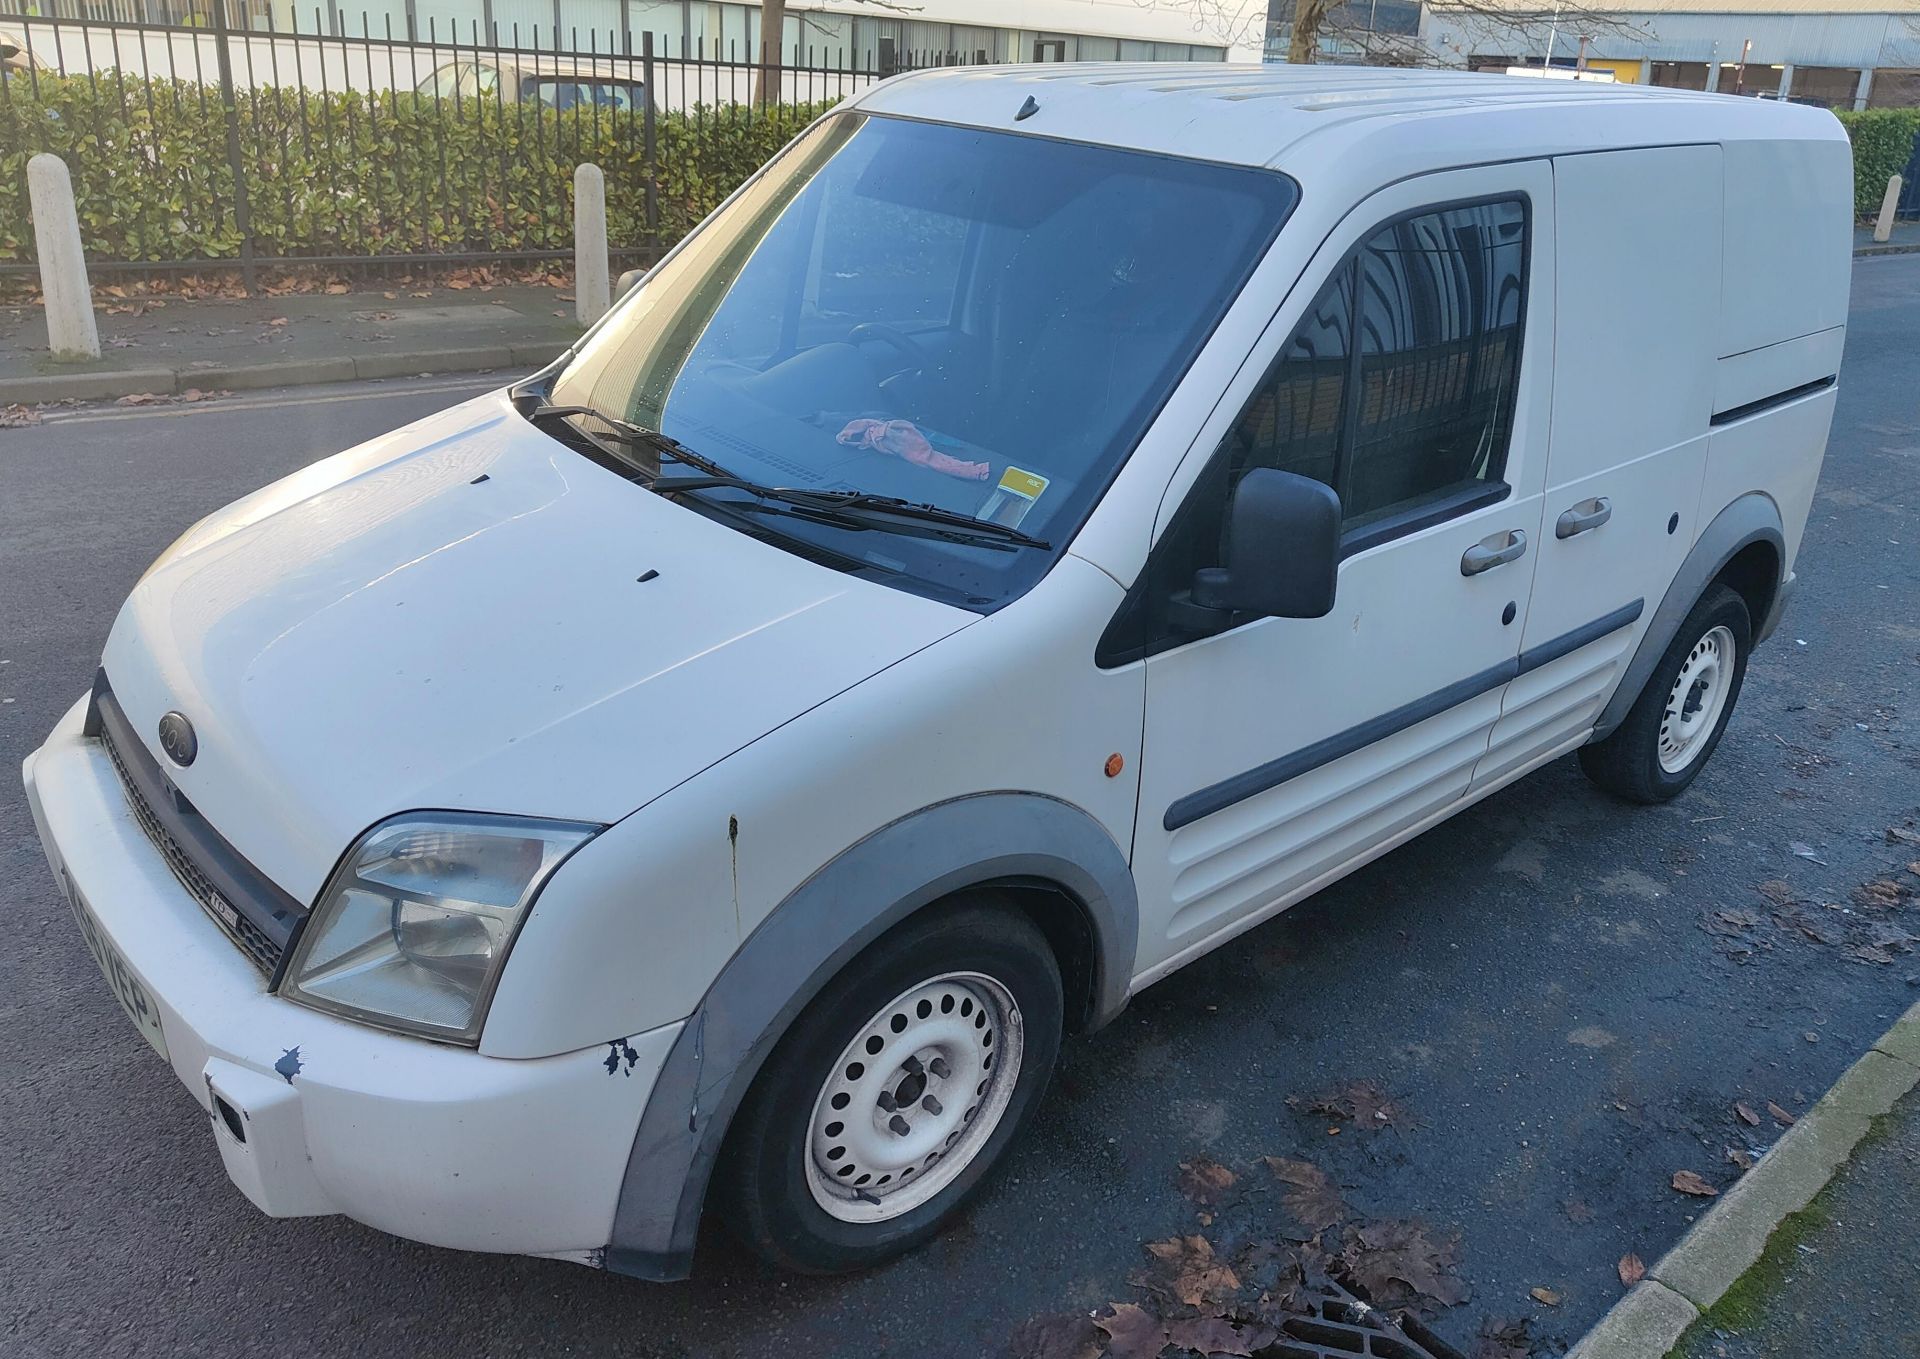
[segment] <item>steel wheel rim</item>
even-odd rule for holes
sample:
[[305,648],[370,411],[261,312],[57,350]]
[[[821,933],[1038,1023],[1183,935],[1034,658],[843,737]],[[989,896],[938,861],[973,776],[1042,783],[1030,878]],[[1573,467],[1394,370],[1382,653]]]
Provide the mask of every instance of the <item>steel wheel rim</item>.
[[1735,656],[1735,642],[1730,629],[1723,625],[1712,628],[1695,643],[1682,665],[1667,698],[1658,735],[1658,759],[1663,772],[1681,774],[1699,755],[1725,710]]
[[870,1018],[841,1052],[813,1103],[804,1157],[808,1187],[816,1203],[834,1219],[855,1223],[887,1222],[931,1200],[967,1170],[1003,1119],[1019,1078],[1025,1039],[1020,1011],[1007,987],[982,973],[947,973],[908,989]]

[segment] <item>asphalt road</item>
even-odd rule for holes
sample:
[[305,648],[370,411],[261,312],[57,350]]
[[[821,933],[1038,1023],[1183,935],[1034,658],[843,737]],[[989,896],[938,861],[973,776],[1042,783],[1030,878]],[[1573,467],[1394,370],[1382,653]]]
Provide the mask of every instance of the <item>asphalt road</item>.
[[[1716,758],[1687,797],[1653,811],[1607,801],[1566,760],[1542,770],[1144,994],[1109,1031],[1071,1042],[1035,1132],[967,1220],[928,1250],[864,1277],[820,1281],[771,1274],[712,1232],[691,1282],[660,1288],[557,1262],[461,1254],[406,1244],[343,1220],[267,1221],[225,1180],[203,1116],[120,1015],[53,889],[12,776],[0,785],[0,1351],[12,1355],[301,1353],[428,1356],[599,1353],[633,1356],[968,1356],[1000,1353],[1015,1325],[1034,1315],[1128,1299],[1144,1242],[1200,1228],[1174,1180],[1181,1160],[1210,1155],[1257,1187],[1259,1155],[1307,1157],[1334,1174],[1355,1211],[1459,1233],[1458,1262],[1473,1297],[1440,1315],[1440,1333],[1468,1348],[1484,1316],[1531,1317],[1539,1353],[1558,1353],[1620,1295],[1615,1262],[1628,1250],[1652,1261],[1704,1205],[1668,1187],[1677,1168],[1729,1184],[1728,1146],[1762,1148],[1779,1130],[1735,1123],[1733,1101],[1803,1110],[1920,992],[1920,954],[1870,964],[1771,923],[1755,884],[1779,879],[1818,909],[1920,857],[1883,834],[1920,813],[1920,256],[1860,262],[1837,424],[1799,570],[1804,584],[1779,638],[1756,656],[1740,706]],[[78,415],[0,434],[0,757],[11,769],[88,682],[117,604],[147,562],[189,522],[246,489],[454,399],[441,390],[332,390],[202,408]],[[1373,1080],[1399,1103],[1403,1127],[1369,1133],[1287,1101],[1357,1079]],[[1213,1230],[1268,1231],[1276,1205],[1256,1187]],[[1701,928],[1720,909],[1757,912],[1747,945]]]

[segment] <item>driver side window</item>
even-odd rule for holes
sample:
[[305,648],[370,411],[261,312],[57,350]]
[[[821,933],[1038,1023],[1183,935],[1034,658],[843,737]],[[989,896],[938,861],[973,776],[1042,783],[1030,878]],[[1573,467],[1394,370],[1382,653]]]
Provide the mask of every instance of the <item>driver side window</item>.
[[1281,348],[1196,482],[1100,646],[1101,664],[1125,663],[1196,639],[1192,614],[1178,605],[1198,569],[1222,564],[1228,505],[1241,477],[1254,468],[1273,468],[1323,482],[1341,496],[1343,555],[1350,555],[1501,498],[1518,379],[1524,314],[1528,222],[1524,201],[1516,197],[1423,211],[1386,223],[1341,262]]

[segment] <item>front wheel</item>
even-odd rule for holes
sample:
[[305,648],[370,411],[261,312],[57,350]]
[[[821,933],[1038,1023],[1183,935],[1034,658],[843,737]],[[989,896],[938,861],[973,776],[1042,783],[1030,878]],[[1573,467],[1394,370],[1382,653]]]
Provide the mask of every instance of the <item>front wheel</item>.
[[984,894],[900,926],[863,953],[808,1006],[769,1056],[733,1127],[716,1186],[726,1221],[751,1248],[777,1266],[824,1274],[870,1267],[909,1249],[933,1235],[980,1183],[1014,1138],[1047,1084],[1060,1044],[1063,1010],[1061,981],[1047,940],[1031,921]]
[[1673,799],[1693,781],[1717,746],[1740,693],[1750,648],[1751,619],[1743,598],[1725,585],[1715,585],[1696,603],[1621,725],[1603,740],[1579,750],[1581,768],[1601,788],[1627,800],[1650,804]]

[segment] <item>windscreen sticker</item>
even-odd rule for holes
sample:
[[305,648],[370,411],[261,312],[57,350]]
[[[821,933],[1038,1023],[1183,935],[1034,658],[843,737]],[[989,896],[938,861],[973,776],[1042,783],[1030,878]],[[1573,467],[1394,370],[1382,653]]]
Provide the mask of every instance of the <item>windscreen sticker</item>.
[[1009,465],[1002,474],[996,487],[976,517],[1011,528],[1017,528],[1049,485],[1049,479]]

